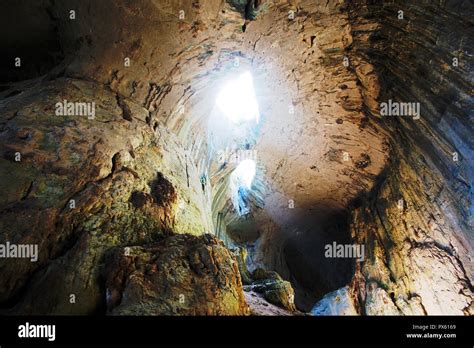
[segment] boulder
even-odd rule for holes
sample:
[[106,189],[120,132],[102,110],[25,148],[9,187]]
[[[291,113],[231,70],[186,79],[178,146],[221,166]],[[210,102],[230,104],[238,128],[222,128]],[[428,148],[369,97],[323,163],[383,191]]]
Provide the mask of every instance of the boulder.
[[290,311],[297,311],[294,302],[294,291],[290,283],[284,280],[274,271],[268,271],[261,268],[257,268],[252,275],[254,281],[252,284],[245,287],[247,291],[254,291],[263,294],[264,297],[268,302],[286,309]]
[[107,312],[112,315],[245,315],[250,314],[244,295],[236,258],[217,238],[208,234],[198,237],[184,234],[171,236],[156,244],[145,246],[135,246],[117,249],[107,257],[105,275],[106,280]]
[[358,313],[353,299],[350,293],[350,290],[348,286],[346,286],[330,293],[326,295],[319,301],[315,305],[311,311],[311,315],[319,316],[338,315],[358,315]]

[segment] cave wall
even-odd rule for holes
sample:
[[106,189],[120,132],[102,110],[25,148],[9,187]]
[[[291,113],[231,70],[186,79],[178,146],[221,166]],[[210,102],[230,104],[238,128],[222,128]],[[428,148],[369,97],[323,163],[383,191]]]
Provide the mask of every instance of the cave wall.
[[[473,242],[472,190],[474,177],[473,166],[473,105],[472,92],[473,64],[471,48],[473,35],[472,16],[474,8],[468,1],[437,2],[429,1],[393,1],[381,3],[366,1],[353,2],[351,19],[358,36],[368,36],[370,44],[356,47],[360,52],[373,62],[380,81],[382,91],[378,99],[379,103],[386,101],[419,102],[421,106],[421,117],[381,117],[376,105],[369,108],[372,119],[386,131],[390,140],[390,162],[380,178],[380,183],[371,193],[354,202],[351,230],[355,242],[366,245],[368,252],[366,261],[359,265],[351,287],[361,314],[472,314]],[[454,57],[458,59],[459,65],[453,65]],[[402,10],[404,18],[398,18]]]
[[139,246],[130,248],[128,257],[122,249],[118,249],[108,257],[106,264],[107,312],[113,315],[242,315],[249,314],[249,308],[244,297],[241,278],[235,258],[222,242],[210,234],[206,234],[198,237],[184,234],[169,237],[163,242],[155,245]]
[[[29,31],[37,31],[37,40],[57,56],[40,58],[49,72],[29,66],[19,78],[41,77],[20,83],[12,82],[2,85],[1,120],[2,188],[0,228],[3,240],[39,243],[41,260],[36,264],[13,261],[2,265],[0,303],[13,313],[86,314],[106,311],[103,262],[110,249],[131,246],[137,250],[136,264],[122,266],[137,273],[147,286],[163,274],[148,275],[148,243],[168,238],[170,233],[215,233],[215,222],[232,223],[230,233],[219,236],[229,245],[242,244],[248,248],[251,269],[261,266],[276,270],[294,283],[300,307],[309,309],[316,299],[350,281],[346,267],[320,262],[323,245],[332,240],[348,240],[367,245],[366,261],[358,265],[350,287],[336,293],[352,297],[354,314],[472,314],[473,247],[472,56],[472,5],[467,1],[277,1],[262,1],[257,9],[243,9],[241,1],[70,1],[40,1],[24,14],[38,13],[36,25],[15,33],[17,39],[29,37]],[[225,183],[234,166],[213,162],[208,144],[207,122],[223,74],[231,72],[236,63],[253,71],[263,120],[261,138],[254,143],[261,165],[254,186],[253,215],[247,220],[237,224]],[[63,99],[97,101],[95,120],[54,117],[54,104]],[[421,102],[422,118],[380,117],[380,103],[388,100]],[[329,217],[344,221],[349,209],[354,209],[348,224],[329,224]],[[72,307],[67,298],[73,293],[84,302]],[[203,187],[200,180],[205,172],[212,187]],[[240,300],[231,310],[247,312]],[[76,208],[69,209],[70,198],[75,200]],[[37,50],[37,42],[23,50]],[[131,66],[124,66],[125,58],[130,58]],[[122,270],[113,269],[112,279]],[[51,293],[38,301],[48,288]],[[218,213],[229,216],[218,221]],[[77,19],[69,18],[72,9]]]
[[[206,207],[198,175],[194,165],[187,156],[179,140],[165,128],[158,126],[152,127],[147,123],[148,111],[131,100],[119,98],[116,94],[96,83],[68,78],[61,78],[51,81],[37,80],[33,86],[16,85],[17,94],[3,99],[1,107],[1,191],[0,220],[1,242],[38,244],[38,260],[34,262],[22,259],[6,259],[1,262],[0,301],[5,309],[14,306],[13,313],[64,314],[90,314],[101,310],[105,300],[101,271],[104,255],[115,247],[150,243],[173,233],[184,233],[198,235],[212,231],[210,212]],[[56,115],[56,104],[65,101],[95,102],[95,114],[80,116]],[[69,302],[71,293],[78,299],[77,305]]]
[[[261,266],[276,270],[295,285],[301,282],[312,285],[308,291],[318,293],[329,288],[305,276],[317,274],[324,280],[317,254],[325,245],[317,237],[330,214],[344,212],[349,201],[361,193],[371,189],[387,158],[384,134],[369,123],[364,104],[378,88],[371,64],[356,52],[351,56],[348,66],[344,64],[354,40],[349,19],[347,2],[298,0],[294,1],[263,1],[249,19],[237,4],[226,1],[200,1],[80,2],[76,1],[54,2],[49,9],[59,28],[61,44],[69,59],[59,74],[81,79],[91,79],[106,86],[123,98],[130,98],[149,111],[149,125],[163,124],[180,139],[200,174],[209,174],[205,205],[212,205],[213,221],[217,228],[221,222],[230,231],[218,234],[229,246],[236,242],[248,248],[251,269]],[[257,151],[259,170],[252,189],[252,215],[247,219],[236,219],[226,183],[236,164],[216,162],[207,120],[213,113],[215,97],[224,77],[240,69],[252,70],[259,105],[262,111],[261,132],[252,149]],[[292,263],[292,273],[287,266],[285,247],[288,243],[298,257]],[[229,136],[228,147],[244,145]],[[76,10],[76,21],[68,18],[70,9]],[[319,246],[313,249],[306,247],[312,241]],[[126,57],[130,58],[131,66],[123,66]],[[341,281],[328,280],[328,283],[342,285]],[[177,18],[182,9],[185,18]]]
[[[65,58],[58,35],[58,28],[56,24],[52,19],[52,13],[48,11],[49,7],[45,6],[48,2],[43,0],[33,2],[26,0],[21,0],[15,1],[7,0],[2,3],[3,9],[0,14],[0,21],[1,25],[0,40],[2,44],[0,48],[0,63],[2,67],[0,74],[0,88],[5,88],[4,83],[29,79],[45,74],[58,65]],[[21,58],[21,62],[22,68],[20,69],[12,63],[17,58]]]

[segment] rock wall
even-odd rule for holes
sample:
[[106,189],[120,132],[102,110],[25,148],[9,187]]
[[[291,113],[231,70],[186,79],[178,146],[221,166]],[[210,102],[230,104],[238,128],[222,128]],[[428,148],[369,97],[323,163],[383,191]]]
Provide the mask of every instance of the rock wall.
[[109,313],[115,315],[244,315],[249,314],[249,309],[244,297],[237,261],[224,244],[212,235],[207,234],[199,237],[187,235],[177,235],[169,237],[158,244],[141,247],[129,247],[127,251],[121,248],[111,255],[106,262],[106,274],[107,308]]
[[351,231],[356,243],[365,244],[367,252],[366,260],[358,266],[353,285],[361,306],[361,314],[472,314],[472,274],[470,274],[472,247],[462,234],[459,225],[452,222],[451,209],[454,198],[440,183],[442,179],[433,172],[433,167],[429,166],[422,156],[418,153],[418,161],[408,162],[404,160],[393,163],[382,183],[373,193],[374,197],[362,199],[363,203],[354,210]]
[[367,1],[357,1],[352,4],[351,20],[357,36],[367,38],[371,45],[360,45],[356,48],[375,66],[381,85],[381,94],[376,99],[380,103],[389,101],[420,103],[420,117],[381,117],[377,104],[367,104],[373,122],[380,125],[389,136],[391,160],[380,179],[380,184],[369,194],[354,202],[351,231],[354,240],[367,246],[368,254],[365,262],[359,264],[352,286],[362,314],[473,314],[473,308],[473,201],[473,123],[472,72],[474,68],[471,51],[473,36],[472,16],[474,8],[468,1],[439,2],[425,1],[400,1],[379,3]]
[[[173,234],[216,233],[215,222],[225,243],[246,246],[252,270],[259,266],[277,270],[296,287],[296,304],[306,309],[331,290],[315,312],[328,314],[332,310],[364,314],[472,314],[474,178],[473,135],[473,5],[468,1],[317,1],[309,0],[252,2],[242,1],[38,1],[33,7],[21,0],[18,7],[26,18],[38,11],[37,22],[14,33],[21,52],[38,51],[40,65],[28,64],[31,56],[23,52],[25,67],[18,75],[13,68],[5,72],[10,82],[1,86],[0,117],[0,242],[39,244],[38,262],[14,259],[0,263],[0,305],[5,313],[48,314],[139,313],[140,305],[126,294],[147,290],[154,296],[160,290],[156,280],[167,280],[168,275],[154,270],[155,252],[169,245],[186,258],[195,242],[210,253],[226,254],[214,241],[166,238]],[[243,144],[230,137],[216,140],[210,124],[222,117],[214,111],[215,96],[225,79],[241,69],[251,69],[262,115],[258,138]],[[253,183],[252,215],[239,220],[229,199],[227,180],[235,165],[216,162],[214,144],[250,146],[258,152],[258,173]],[[350,287],[340,288],[350,281],[353,265],[322,259],[324,245],[335,240],[345,242],[352,236],[354,242],[367,245],[365,262],[358,264]],[[380,102],[420,102],[421,117],[380,117]],[[238,282],[231,274],[231,291],[215,288],[222,301],[233,295],[230,307],[213,306],[209,313],[245,313]],[[94,118],[55,115],[56,103],[64,101],[95,103]],[[137,263],[124,266],[143,281],[128,288],[129,274],[117,279],[127,245],[137,252]],[[147,313],[177,313],[173,294],[161,306],[146,306]],[[344,297],[344,306],[331,306],[332,300]],[[106,300],[106,278],[113,294]],[[221,260],[226,269],[234,269],[230,260]],[[18,83],[11,82],[45,74],[39,78]],[[9,38],[1,37],[2,46],[10,47]],[[205,275],[200,284],[205,289],[210,281]],[[198,302],[194,313],[207,312]],[[30,31],[34,31],[38,42],[31,44]],[[103,273],[109,261],[117,267]],[[349,210],[353,210],[349,224],[344,223]]]
[[[113,247],[148,243],[171,233],[186,233],[198,235],[212,230],[199,179],[195,166],[186,155],[179,141],[162,126],[151,127],[147,122],[148,111],[95,83],[71,79],[57,79],[53,81],[39,80],[31,86],[17,86],[18,93],[2,100],[0,115],[1,119],[1,187],[0,216],[1,244],[38,244],[38,259],[35,263],[27,259],[1,259],[0,300],[4,308],[14,307],[12,313],[33,314],[90,314],[101,310],[105,297],[100,276],[100,269],[105,253]],[[95,113],[88,116],[57,115],[56,104],[65,101],[95,103]],[[72,295],[75,299],[74,303],[69,302]]]

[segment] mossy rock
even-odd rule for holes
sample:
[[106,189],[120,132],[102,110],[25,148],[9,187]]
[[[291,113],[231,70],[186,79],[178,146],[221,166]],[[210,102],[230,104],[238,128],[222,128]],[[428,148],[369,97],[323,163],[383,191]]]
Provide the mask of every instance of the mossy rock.
[[232,252],[235,256],[237,260],[242,282],[244,285],[248,285],[252,283],[252,277],[250,273],[247,268],[246,262],[247,252],[245,248],[241,248],[240,247],[233,249]]
[[294,311],[296,310],[294,303],[294,291],[291,285],[288,281],[273,281],[269,287],[264,291],[264,295],[265,299],[271,303],[282,307],[289,310]]
[[277,272],[264,270],[263,268],[258,268],[251,274],[254,281],[247,289],[262,293],[265,299],[271,303],[291,311],[296,311],[296,308],[294,304],[294,291],[291,285],[288,281],[283,280]]
[[252,277],[255,281],[260,280],[265,280],[270,279],[274,280],[283,281],[283,280],[277,272],[273,271],[269,271],[262,268],[258,268],[253,272]]

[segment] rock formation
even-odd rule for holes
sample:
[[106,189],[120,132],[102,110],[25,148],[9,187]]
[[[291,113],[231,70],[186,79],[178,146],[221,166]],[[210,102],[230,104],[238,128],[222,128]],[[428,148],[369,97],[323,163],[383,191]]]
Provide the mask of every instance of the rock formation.
[[[473,314],[474,177],[473,136],[473,6],[470,1],[270,0],[238,0],[36,1],[34,5],[25,0],[6,5],[1,24],[2,59],[0,98],[0,245],[37,245],[39,259],[0,258],[0,312],[5,314],[216,315],[292,315],[304,312],[319,315],[352,315]],[[259,113],[257,120],[237,125],[226,119],[215,103],[220,91],[244,72],[251,72]],[[232,177],[242,160],[238,154],[252,154],[256,172],[247,188],[235,187]],[[327,256],[325,249],[332,245],[363,245],[361,258]],[[410,115],[387,115],[387,109],[404,102]],[[245,214],[236,205],[236,199],[246,206]]]
[[107,263],[106,270],[107,308],[110,313],[116,315],[246,315],[249,311],[243,295],[241,281],[236,260],[225,246],[213,236],[207,234],[200,237],[185,235],[177,235],[169,237],[159,244],[143,247],[132,247],[118,248]]
[[416,101],[422,105],[420,120],[408,118],[382,118],[383,126],[390,138],[390,161],[377,186],[356,204],[352,216],[351,233],[356,242],[366,244],[369,253],[366,261],[358,266],[353,283],[360,305],[361,314],[473,314],[472,280],[474,273],[472,258],[473,206],[473,143],[472,94],[467,86],[472,85],[472,59],[468,59],[473,40],[464,34],[472,30],[472,24],[464,12],[472,13],[473,8],[466,1],[439,4],[406,2],[381,6],[360,1],[353,10],[355,27],[365,26],[367,35],[371,37],[371,47],[359,47],[378,68],[383,79],[380,100]]

